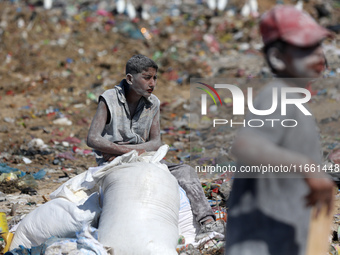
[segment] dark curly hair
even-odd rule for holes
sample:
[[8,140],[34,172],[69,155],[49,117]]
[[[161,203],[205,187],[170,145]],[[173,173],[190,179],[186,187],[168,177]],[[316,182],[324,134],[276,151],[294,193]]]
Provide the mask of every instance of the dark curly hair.
[[131,73],[129,74],[134,74],[141,73],[142,71],[146,71],[149,69],[147,68],[152,68],[156,69],[157,72],[158,68],[158,65],[151,59],[143,55],[140,54],[132,56],[127,62],[126,65],[126,74]]

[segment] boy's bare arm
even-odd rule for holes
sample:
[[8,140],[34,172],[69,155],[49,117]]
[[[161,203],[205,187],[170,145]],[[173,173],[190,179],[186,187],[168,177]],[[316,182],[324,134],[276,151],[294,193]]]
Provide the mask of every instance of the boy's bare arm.
[[122,142],[117,144],[113,143],[106,139],[101,136],[106,124],[108,111],[106,104],[101,100],[98,105],[97,111],[94,117],[88,134],[87,143],[88,146],[102,152],[106,160],[113,157],[111,156],[117,156],[122,155],[133,150],[137,150],[140,154],[145,151],[150,151],[157,150],[161,145],[160,133],[159,112],[155,115],[150,131],[150,139],[148,142],[140,144],[135,144],[133,145]]
[[98,105],[97,111],[92,121],[89,131],[87,139],[87,145],[92,148],[107,154],[116,155],[122,155],[132,150],[134,150],[124,145],[120,145],[113,143],[106,139],[101,136],[106,124],[108,114],[108,110],[106,104],[101,100]]
[[[313,160],[303,155],[286,150],[275,145],[258,135],[248,132],[242,135],[237,137],[232,147],[232,152],[240,161],[243,165],[273,165],[271,166],[280,165],[288,166],[292,164],[294,165],[317,164]],[[302,173],[305,180],[310,189],[310,193],[306,196],[307,205],[316,205],[320,211],[322,204],[326,205],[329,213],[330,213],[334,203],[334,182],[324,173],[310,173]]]
[[150,130],[149,137],[149,141],[139,144],[130,144],[123,142],[117,144],[121,145],[125,145],[126,148],[139,150],[151,151],[155,151],[162,145],[161,141],[160,130],[160,115],[159,111],[158,111],[153,120]]
[[[161,142],[160,130],[159,115],[159,110],[153,120],[150,130],[150,140],[147,142],[139,144],[130,144],[127,142],[120,142],[119,141],[118,146],[123,146],[131,151],[132,150],[137,150],[139,154],[140,154],[146,151],[155,151],[162,145]],[[116,157],[122,155],[120,154],[119,154],[102,153],[104,160],[109,162],[116,158]]]

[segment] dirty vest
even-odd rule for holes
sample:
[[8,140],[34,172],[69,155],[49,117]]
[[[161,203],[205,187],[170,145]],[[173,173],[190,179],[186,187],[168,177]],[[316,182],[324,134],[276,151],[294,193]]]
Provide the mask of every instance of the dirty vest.
[[[117,86],[104,92],[98,99],[104,101],[108,109],[110,118],[101,135],[108,140],[114,143],[123,142],[128,142],[132,144],[138,144],[143,143],[149,140],[150,129],[154,118],[159,110],[160,104],[159,100],[154,94],[147,98],[142,97],[139,102],[134,114],[131,118],[125,95],[125,90],[128,85],[124,78]],[[101,165],[105,162],[100,151],[95,151],[97,164]]]

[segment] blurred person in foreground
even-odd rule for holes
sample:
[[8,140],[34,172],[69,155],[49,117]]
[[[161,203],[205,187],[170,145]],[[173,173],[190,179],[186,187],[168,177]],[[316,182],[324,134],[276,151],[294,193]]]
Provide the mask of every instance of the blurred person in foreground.
[[[242,127],[239,131],[233,144],[232,151],[237,159],[238,170],[243,166],[272,166],[309,165],[313,164],[321,166],[322,158],[320,141],[314,117],[310,115],[305,115],[295,104],[287,104],[286,115],[282,116],[281,112],[282,108],[280,95],[283,88],[299,87],[304,88],[312,81],[321,76],[325,66],[325,59],[321,45],[322,41],[327,37],[331,36],[330,32],[317,24],[309,15],[290,6],[277,6],[264,14],[260,21],[260,30],[265,45],[264,50],[265,57],[276,78],[268,84],[259,92],[254,101],[254,108],[260,110],[270,109],[272,105],[273,88],[277,88],[278,92],[277,109],[271,114],[263,116],[256,115],[250,112],[246,116],[246,123],[251,119],[261,119],[265,124],[261,127]],[[257,255],[305,255],[311,214],[311,206],[321,207],[326,205],[330,214],[334,201],[334,182],[323,172],[319,173],[297,172],[292,171],[285,174],[276,173],[247,175],[236,174],[229,202],[225,255],[243,255],[248,254]],[[295,119],[298,124],[294,127],[283,127],[280,122],[285,119]],[[291,93],[286,98],[293,99],[298,99],[303,97],[301,93]],[[275,119],[275,125],[265,119]],[[302,105],[307,108],[306,104]]]
[[[99,98],[97,111],[92,121],[89,131],[87,141],[88,146],[95,149],[97,165],[104,165],[111,161],[116,157],[131,151],[135,150],[140,154],[146,151],[156,151],[161,146],[160,125],[160,102],[158,98],[152,94],[156,86],[158,66],[154,61],[143,55],[135,55],[128,60],[126,66],[126,78],[113,88],[105,91]],[[193,168],[188,165],[171,163],[162,160],[161,162],[167,165],[171,173],[177,180],[179,184],[185,191],[191,203],[192,210],[196,219],[200,224],[200,230],[196,237],[197,241],[212,232],[224,233],[225,227],[221,221],[216,221],[216,217],[209,204],[206,198],[197,174]]]

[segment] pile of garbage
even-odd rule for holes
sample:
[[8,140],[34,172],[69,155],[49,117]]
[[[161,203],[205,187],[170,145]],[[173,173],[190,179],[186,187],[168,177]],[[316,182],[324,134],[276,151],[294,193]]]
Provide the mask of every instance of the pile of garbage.
[[[42,5],[42,1],[0,1],[0,105],[2,109],[0,116],[0,144],[2,149],[0,155],[0,209],[6,213],[10,230],[29,213],[49,201],[49,195],[62,184],[96,165],[91,149],[86,146],[86,139],[89,126],[96,110],[98,96],[105,90],[114,86],[124,77],[125,62],[134,54],[140,53],[150,57],[159,65],[158,85],[155,93],[161,100],[161,131],[163,143],[171,145],[165,159],[171,162],[184,162],[193,165],[233,165],[235,160],[229,152],[236,129],[223,127],[211,132],[207,127],[195,130],[196,142],[205,146],[191,146],[193,137],[190,125],[189,78],[235,77],[246,78],[269,78],[271,74],[262,57],[261,49],[263,45],[257,29],[258,15],[273,5],[275,1],[258,1],[258,13],[245,13],[244,4],[239,1],[230,1],[224,9],[210,8],[204,3],[197,5],[196,1],[185,1],[181,4],[170,4],[165,1],[148,1],[141,11],[135,3],[135,18],[125,9],[120,11],[117,4],[111,6],[108,2],[56,1],[50,7]],[[340,138],[337,132],[340,114],[336,106],[340,100],[339,86],[325,87],[321,86],[313,88],[311,108],[328,108],[328,112],[316,115],[321,131],[325,161],[330,164],[339,162]],[[214,175],[202,172],[200,176],[203,189],[217,217],[224,221],[227,217],[227,202],[232,183],[232,177],[219,172]],[[303,7],[325,25],[336,31],[340,16],[338,1],[308,1]],[[324,72],[325,77],[340,77],[340,53],[336,39],[331,42],[326,42],[324,47],[329,68]],[[222,254],[223,241],[213,239],[195,248],[184,245],[180,237],[178,252],[200,252],[204,254]],[[334,223],[334,231],[338,231],[339,221],[336,213]],[[339,242],[333,239],[334,248]],[[230,98],[223,98],[231,104]],[[88,236],[89,230],[82,233]]]

